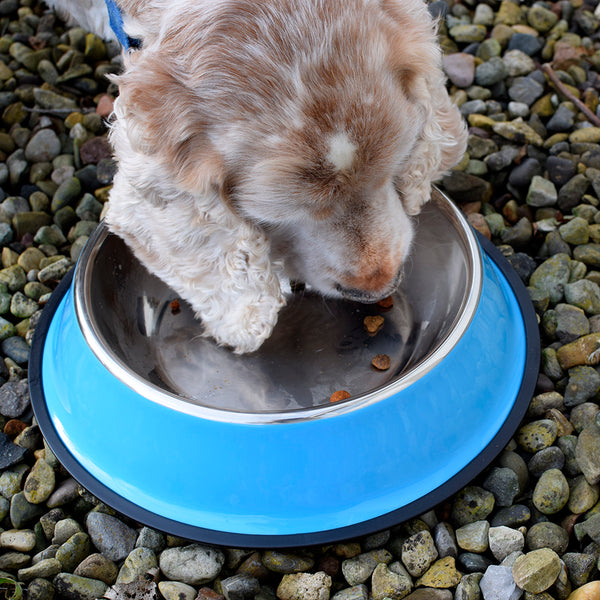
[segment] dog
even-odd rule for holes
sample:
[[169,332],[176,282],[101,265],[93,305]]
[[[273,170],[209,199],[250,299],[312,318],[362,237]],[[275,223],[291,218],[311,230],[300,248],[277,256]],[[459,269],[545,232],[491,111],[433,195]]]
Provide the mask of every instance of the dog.
[[[284,281],[300,280],[324,296],[373,303],[391,294],[397,287],[414,238],[414,217],[430,197],[431,183],[459,161],[466,149],[466,126],[446,90],[435,23],[422,0],[117,0],[127,35],[140,41],[139,48],[124,54],[124,72],[115,78],[120,90],[109,135],[118,165],[106,216],[109,228],[124,239],[139,260],[191,305],[209,337],[239,353],[255,352],[272,331],[284,302]],[[65,0],[54,0],[53,4],[66,9]],[[98,15],[105,6],[93,2]]]

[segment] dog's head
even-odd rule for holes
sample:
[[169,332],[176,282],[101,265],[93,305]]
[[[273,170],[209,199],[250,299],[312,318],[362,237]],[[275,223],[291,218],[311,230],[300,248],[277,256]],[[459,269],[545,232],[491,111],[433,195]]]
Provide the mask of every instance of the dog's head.
[[126,115],[131,139],[148,153],[161,154],[161,161],[183,189],[201,194],[209,187],[218,188],[223,201],[241,218],[261,228],[271,238],[273,255],[284,260],[289,275],[328,295],[373,302],[394,291],[414,236],[411,218],[429,198],[431,182],[459,160],[466,144],[465,126],[447,94],[433,22],[421,0],[238,0],[234,2],[196,1],[177,4],[187,9],[144,33],[144,49],[132,55],[126,73],[119,79],[121,111]]

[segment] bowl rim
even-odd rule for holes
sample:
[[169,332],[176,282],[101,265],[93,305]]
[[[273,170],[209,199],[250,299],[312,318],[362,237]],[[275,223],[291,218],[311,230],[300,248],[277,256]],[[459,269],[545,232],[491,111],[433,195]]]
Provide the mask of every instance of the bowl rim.
[[76,317],[86,343],[104,367],[114,376],[139,395],[162,406],[200,418],[231,423],[252,424],[283,423],[333,417],[366,407],[403,390],[435,368],[460,341],[472,322],[479,305],[483,284],[483,263],[480,246],[471,227],[466,219],[448,197],[437,188],[433,188],[431,202],[441,209],[445,216],[454,227],[465,250],[465,256],[469,273],[468,288],[463,296],[460,308],[447,333],[428,354],[399,376],[383,385],[340,402],[277,411],[249,412],[218,408],[192,402],[147,380],[127,366],[105,341],[99,326],[87,307],[91,305],[93,264],[105,239],[112,234],[105,223],[101,222],[82,251],[73,275],[73,296]]

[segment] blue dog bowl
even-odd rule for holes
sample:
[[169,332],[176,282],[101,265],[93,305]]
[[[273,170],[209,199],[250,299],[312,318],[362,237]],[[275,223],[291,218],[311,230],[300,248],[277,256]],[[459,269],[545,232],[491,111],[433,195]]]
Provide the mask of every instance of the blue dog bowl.
[[[323,299],[306,290],[292,292],[273,335],[257,353],[239,357],[205,339],[189,307],[137,262],[123,242],[100,225],[87,244],[72,277],[66,277],[51,298],[36,329],[30,362],[30,388],[36,417],[49,446],[75,478],[102,501],[139,522],[192,540],[237,547],[283,547],[324,543],[375,532],[425,512],[464,486],[485,468],[510,440],[525,412],[535,386],[539,363],[538,324],[525,288],[505,259],[486,239],[479,239],[449,200],[437,191],[418,219],[416,238],[401,289],[394,295],[392,308]],[[364,317],[383,316],[383,328],[375,334],[365,331]],[[389,356],[390,368],[378,371],[370,362],[378,353]],[[337,390],[348,390],[351,398],[332,403],[329,396]]]

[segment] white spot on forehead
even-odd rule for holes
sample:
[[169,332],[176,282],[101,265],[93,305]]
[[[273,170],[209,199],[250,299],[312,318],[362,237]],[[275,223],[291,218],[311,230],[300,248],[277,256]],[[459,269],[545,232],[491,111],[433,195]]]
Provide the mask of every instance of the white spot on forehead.
[[330,136],[329,141],[329,150],[326,158],[336,169],[340,171],[349,169],[353,164],[357,146],[351,142],[346,132],[340,132]]

